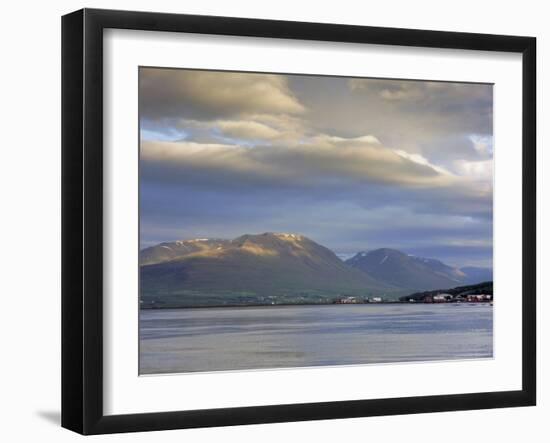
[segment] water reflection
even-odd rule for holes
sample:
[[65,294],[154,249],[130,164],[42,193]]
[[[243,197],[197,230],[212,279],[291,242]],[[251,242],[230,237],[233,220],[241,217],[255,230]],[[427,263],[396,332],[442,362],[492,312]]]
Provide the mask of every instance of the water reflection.
[[186,309],[174,310],[145,310],[140,313],[140,373],[145,374],[332,365],[438,360],[492,357],[492,307],[488,305],[396,305],[318,306]]

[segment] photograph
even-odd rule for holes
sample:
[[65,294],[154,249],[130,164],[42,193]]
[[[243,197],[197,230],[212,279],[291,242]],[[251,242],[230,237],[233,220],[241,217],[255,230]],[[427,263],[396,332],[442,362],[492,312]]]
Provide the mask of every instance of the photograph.
[[363,78],[295,73],[249,72],[191,69],[157,66],[139,66],[139,265],[139,364],[140,376],[198,372],[235,371],[482,359],[493,359],[493,84],[393,78]]

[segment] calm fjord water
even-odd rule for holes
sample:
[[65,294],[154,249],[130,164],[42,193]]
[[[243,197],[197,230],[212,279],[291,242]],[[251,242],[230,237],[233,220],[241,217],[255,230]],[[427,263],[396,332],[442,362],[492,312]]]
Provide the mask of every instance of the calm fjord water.
[[493,354],[493,307],[487,304],[379,304],[357,305],[285,306],[157,310],[141,310],[140,315],[140,373],[145,374],[317,366],[480,358],[491,358]]

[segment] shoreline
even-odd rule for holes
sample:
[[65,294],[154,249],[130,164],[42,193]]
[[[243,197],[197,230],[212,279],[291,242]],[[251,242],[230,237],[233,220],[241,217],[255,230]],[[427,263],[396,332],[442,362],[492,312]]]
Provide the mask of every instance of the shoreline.
[[473,302],[456,302],[434,303],[417,302],[413,303],[405,301],[387,301],[385,302],[361,303],[304,303],[258,304],[248,304],[244,305],[240,304],[234,304],[230,305],[226,304],[221,305],[195,306],[189,306],[143,307],[139,307],[139,311],[167,310],[192,309],[235,308],[262,308],[285,307],[307,307],[318,306],[316,307],[340,306],[391,305],[486,305],[488,304],[492,306],[493,302],[481,301]]

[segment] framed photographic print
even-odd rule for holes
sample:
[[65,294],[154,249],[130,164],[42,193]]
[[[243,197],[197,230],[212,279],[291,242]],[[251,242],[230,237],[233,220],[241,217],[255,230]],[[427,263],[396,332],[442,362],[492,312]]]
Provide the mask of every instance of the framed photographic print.
[[63,188],[62,426],[84,434],[92,434],[507,407],[536,404],[535,71],[535,38],[232,18],[84,9],[62,17]]

